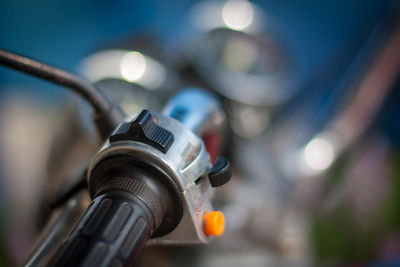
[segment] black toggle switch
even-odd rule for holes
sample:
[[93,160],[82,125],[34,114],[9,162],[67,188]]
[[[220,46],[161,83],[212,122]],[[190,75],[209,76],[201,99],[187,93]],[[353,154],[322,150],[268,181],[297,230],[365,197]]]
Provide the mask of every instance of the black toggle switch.
[[150,145],[164,153],[166,153],[174,141],[174,136],[171,132],[156,124],[150,112],[144,109],[137,117],[134,121],[122,123],[115,132],[110,137],[110,143],[117,141],[129,140],[138,141]]
[[226,183],[230,180],[232,175],[232,171],[231,166],[228,160],[224,157],[218,157],[216,162],[212,168],[208,175],[212,187],[218,187],[225,184]]

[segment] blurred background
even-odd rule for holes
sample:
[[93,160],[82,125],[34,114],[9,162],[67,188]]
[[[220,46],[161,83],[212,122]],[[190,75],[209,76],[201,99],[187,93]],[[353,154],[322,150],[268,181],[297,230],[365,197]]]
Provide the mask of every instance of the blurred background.
[[[173,94],[189,86],[202,87],[216,94],[225,108],[229,122],[229,133],[226,137],[226,154],[233,164],[233,180],[215,196],[215,204],[226,215],[227,227],[224,236],[207,246],[147,247],[137,266],[398,266],[400,262],[400,98],[400,8],[398,1],[367,0],[363,1],[250,1],[239,0],[217,1],[150,1],[6,0],[0,2],[0,47],[71,71],[94,83],[111,99],[120,105],[127,114],[135,114],[144,108],[158,112]],[[0,266],[20,265],[31,251],[49,215],[49,201],[58,187],[87,163],[101,145],[91,121],[91,109],[74,95],[55,85],[0,67]],[[125,62],[134,62],[134,68]]]

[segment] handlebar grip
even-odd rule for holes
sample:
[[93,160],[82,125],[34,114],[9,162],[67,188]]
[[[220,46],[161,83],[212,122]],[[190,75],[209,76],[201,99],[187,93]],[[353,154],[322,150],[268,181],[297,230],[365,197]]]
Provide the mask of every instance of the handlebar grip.
[[[148,240],[159,224],[157,221],[160,214],[155,214],[157,211],[158,199],[154,198],[143,183],[128,178],[132,183],[136,183],[131,191],[123,190],[115,186],[104,191],[103,194],[98,195],[88,208],[67,240],[50,262],[49,266],[131,266]],[[127,187],[127,180],[121,182]],[[120,180],[115,184],[121,184]]]

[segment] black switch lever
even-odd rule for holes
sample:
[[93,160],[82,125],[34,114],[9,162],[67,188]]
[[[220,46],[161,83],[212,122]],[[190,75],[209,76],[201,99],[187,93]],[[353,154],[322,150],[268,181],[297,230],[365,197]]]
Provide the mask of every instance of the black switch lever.
[[216,162],[212,168],[208,175],[212,187],[217,187],[223,185],[228,182],[231,178],[232,172],[231,166],[228,160],[224,157],[218,157]]
[[174,140],[174,136],[171,132],[156,124],[150,112],[144,109],[137,117],[134,121],[122,123],[115,132],[110,137],[110,143],[117,141],[130,140],[146,143],[146,144],[150,145],[164,153],[166,153],[170,147]]

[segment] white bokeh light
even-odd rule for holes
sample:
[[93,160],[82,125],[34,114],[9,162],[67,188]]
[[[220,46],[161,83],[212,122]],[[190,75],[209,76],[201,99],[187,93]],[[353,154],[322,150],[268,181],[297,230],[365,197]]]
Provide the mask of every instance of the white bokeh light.
[[224,5],[222,11],[222,15],[223,21],[227,27],[231,28],[231,29],[240,31],[245,29],[249,27],[253,21],[254,13],[252,4],[247,1],[243,0],[228,0]]
[[332,163],[334,159],[334,148],[330,142],[323,138],[315,138],[309,142],[304,149],[304,157],[305,163],[315,171],[321,171],[327,169]]
[[140,79],[143,75],[145,71],[146,67],[146,62],[144,56],[139,52],[134,51],[128,53],[122,58],[120,66],[121,76],[125,79],[130,82],[134,82]]

